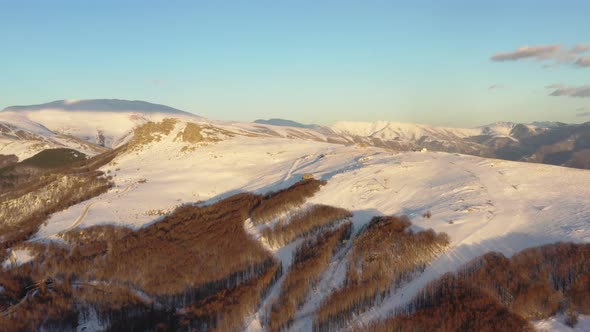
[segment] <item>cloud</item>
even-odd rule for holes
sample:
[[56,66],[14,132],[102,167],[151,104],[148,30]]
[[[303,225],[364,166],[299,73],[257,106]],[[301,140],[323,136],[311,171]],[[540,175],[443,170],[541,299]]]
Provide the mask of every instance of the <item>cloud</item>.
[[505,88],[506,87],[502,84],[494,84],[488,87],[488,89],[489,91],[501,89]]
[[546,86],[546,89],[554,90],[548,95],[553,96],[562,96],[582,98],[590,98],[590,85],[580,86],[569,86],[561,84],[554,84],[552,85]]
[[575,110],[579,112],[586,110],[585,109],[587,108],[585,107],[580,107]]
[[510,52],[502,53],[498,53],[492,56],[491,59],[493,61],[514,61],[522,59],[530,58],[534,58],[538,60],[544,60],[549,59],[561,49],[561,45],[544,45],[542,46],[532,46],[534,47],[525,46],[521,47],[514,51]]
[[533,59],[537,61],[552,61],[553,63],[544,65],[543,67],[547,68],[563,64],[572,64],[581,67],[590,67],[590,57],[580,56],[590,50],[590,44],[586,44],[580,43],[569,49],[557,44],[551,45],[525,46],[520,47],[513,51],[494,54],[490,59],[495,62],[516,61],[526,59]]
[[580,117],[588,117],[590,116],[590,112],[581,112],[583,113],[579,113],[575,116]]

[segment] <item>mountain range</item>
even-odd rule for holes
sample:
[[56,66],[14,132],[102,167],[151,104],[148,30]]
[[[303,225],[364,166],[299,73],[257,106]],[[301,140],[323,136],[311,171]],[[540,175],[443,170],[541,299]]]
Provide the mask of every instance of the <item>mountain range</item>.
[[[424,149],[432,151],[467,154],[491,158],[542,163],[586,169],[590,167],[590,123],[576,124],[567,124],[555,122],[535,122],[528,124],[500,122],[475,128],[447,128],[419,124],[384,121],[370,122],[352,122],[340,121],[331,126],[307,125],[285,119],[256,120],[253,124],[225,122],[210,120],[171,107],[139,101],[98,99],[94,100],[62,100],[39,105],[6,107],[0,114],[0,155],[15,155],[19,158],[27,157],[48,147],[68,147],[81,150],[90,156],[101,148],[112,148],[124,143],[136,127],[150,121],[157,121],[170,117],[205,121],[219,128],[241,127],[242,130],[271,135],[344,144],[360,144],[391,149],[397,151],[416,151]],[[80,144],[85,142],[93,145]]]
[[[0,325],[4,331],[343,331],[432,331],[516,331],[586,329],[590,328],[590,173],[579,164],[588,149],[588,124],[535,123],[519,124],[500,122],[482,127],[461,129],[392,122],[339,122],[331,126],[302,125],[286,120],[257,121],[253,123],[218,121],[152,104],[144,112],[118,100],[62,101],[44,106],[9,108],[0,113],[0,287]],[[541,164],[550,162],[570,168]]]

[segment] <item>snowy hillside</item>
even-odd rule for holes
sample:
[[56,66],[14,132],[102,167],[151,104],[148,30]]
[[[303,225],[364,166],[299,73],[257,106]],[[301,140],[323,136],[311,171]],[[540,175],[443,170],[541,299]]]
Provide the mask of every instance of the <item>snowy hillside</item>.
[[[432,228],[450,235],[451,247],[418,277],[387,297],[381,305],[357,317],[353,324],[361,324],[385,317],[408,301],[427,283],[447,272],[453,271],[470,260],[490,251],[496,251],[509,256],[523,249],[559,241],[590,243],[590,172],[552,166],[504,161],[456,154],[405,152],[398,153],[372,147],[351,146],[265,135],[258,136],[238,134],[235,126],[233,132],[210,129],[209,139],[191,143],[177,140],[187,128],[187,123],[179,120],[170,132],[119,156],[102,169],[113,177],[116,186],[107,193],[54,214],[38,232],[36,239],[51,238],[65,230],[113,223],[138,229],[152,224],[181,204],[199,202],[212,202],[242,191],[263,192],[289,187],[307,173],[328,182],[307,204],[325,204],[350,210],[353,214],[354,232],[360,230],[373,215],[405,214],[409,216],[415,230]],[[312,325],[312,314],[322,300],[343,282],[344,256],[337,256],[325,273],[317,289],[297,314],[292,330],[310,330]],[[284,269],[289,267],[294,245],[267,249],[283,262]],[[264,306],[249,320],[249,330],[260,330],[260,320],[269,308]],[[259,238],[256,228],[246,225],[254,238]],[[428,211],[432,213],[431,219],[422,217]]]
[[352,122],[342,121],[335,124],[331,127],[334,131],[342,134],[354,136],[373,137],[388,140],[417,141],[423,137],[430,137],[434,139],[445,139],[462,138],[479,135],[482,132],[478,129],[447,128],[411,123],[391,122],[387,121],[365,122]]
[[[157,122],[170,117],[193,121],[206,122],[214,126],[247,135],[291,138],[343,144],[361,144],[399,151],[418,151],[423,150],[468,154],[476,156],[552,164],[586,169],[590,167],[590,151],[583,142],[590,134],[588,124],[572,125],[550,122],[537,122],[526,124],[499,122],[475,128],[447,128],[421,124],[384,121],[368,122],[358,122],[342,121],[330,126],[306,125],[283,119],[257,120],[253,123],[227,122],[211,120],[167,106],[138,101],[110,99],[64,100],[38,105],[9,107],[0,113],[0,120],[10,123],[16,119],[21,123],[29,122],[58,134],[70,136],[86,142],[108,148],[115,148],[132,139],[134,128],[149,122]],[[22,151],[39,151],[48,146],[24,143],[12,145],[10,150],[26,156]]]
[[113,99],[94,99],[92,100],[61,100],[39,105],[6,107],[0,114],[0,118],[4,114],[22,116],[29,120],[41,124],[54,132],[72,136],[91,143],[110,148],[121,144],[132,132],[134,128],[149,121],[158,121],[170,116],[198,119],[196,115],[166,106],[142,101],[133,101]]
[[105,151],[103,148],[73,137],[56,133],[42,125],[29,119],[26,115],[12,112],[0,112],[0,155],[15,155],[19,160],[23,160],[43,150],[51,148],[60,148],[65,147],[77,150],[87,155],[92,156]]

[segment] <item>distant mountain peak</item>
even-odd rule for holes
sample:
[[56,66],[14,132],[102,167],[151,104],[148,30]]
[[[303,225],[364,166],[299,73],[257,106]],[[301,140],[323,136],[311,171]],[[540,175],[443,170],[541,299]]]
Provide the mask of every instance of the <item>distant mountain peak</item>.
[[272,118],[267,120],[259,119],[255,121],[254,122],[254,123],[267,125],[282,126],[291,127],[301,128],[305,128],[312,129],[317,128],[320,126],[313,124],[303,124],[295,121],[284,119],[276,118]]
[[130,112],[153,113],[188,114],[192,114],[169,106],[137,100],[107,99],[87,99],[83,100],[69,99],[67,100],[59,100],[47,103],[35,105],[11,106],[4,109],[3,112],[32,112],[45,110],[76,111],[101,112]]

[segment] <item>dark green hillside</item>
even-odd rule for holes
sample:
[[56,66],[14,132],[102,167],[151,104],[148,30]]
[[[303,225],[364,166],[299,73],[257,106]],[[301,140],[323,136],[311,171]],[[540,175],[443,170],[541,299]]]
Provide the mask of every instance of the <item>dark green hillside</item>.
[[21,164],[40,168],[55,168],[62,167],[77,161],[85,160],[86,156],[85,154],[75,150],[66,148],[57,148],[55,149],[48,149],[44,150],[29,158],[22,161]]

